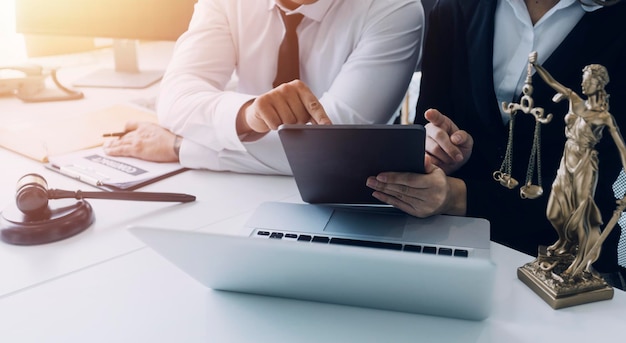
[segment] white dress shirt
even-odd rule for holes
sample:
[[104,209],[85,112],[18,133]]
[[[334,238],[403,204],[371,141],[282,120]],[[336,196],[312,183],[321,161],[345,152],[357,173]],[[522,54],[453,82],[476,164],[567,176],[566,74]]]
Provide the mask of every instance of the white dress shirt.
[[[180,151],[180,161],[185,167],[267,174],[292,174],[276,132],[272,131],[257,141],[242,142],[236,132],[235,123],[237,113],[242,105],[256,96],[271,90],[277,67],[278,48],[285,30],[274,0],[198,0],[188,31],[177,40],[172,60],[161,84],[161,92],[157,105],[159,120],[163,126],[184,137]],[[418,0],[320,0],[313,4],[301,6],[293,12],[303,13],[304,18],[298,28],[300,48],[300,77],[319,99],[334,124],[350,124],[387,123],[398,107],[407,88],[420,55],[423,23],[423,10]],[[228,89],[233,72],[237,79],[235,89]]]
[[527,71],[528,57],[533,50],[538,52],[538,63],[542,65],[583,16],[586,11],[593,11],[601,6],[586,6],[581,4],[576,0],[561,0],[542,17],[538,22],[533,25],[524,0],[498,0],[495,18],[493,65],[494,87],[504,123],[508,122],[509,116],[501,107],[502,102],[510,103],[517,95],[521,94]]

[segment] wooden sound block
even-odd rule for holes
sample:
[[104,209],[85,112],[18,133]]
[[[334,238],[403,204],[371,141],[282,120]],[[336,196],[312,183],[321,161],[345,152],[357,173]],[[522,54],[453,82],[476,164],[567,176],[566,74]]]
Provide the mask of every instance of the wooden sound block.
[[56,200],[49,205],[42,213],[35,215],[26,215],[21,212],[15,204],[7,207],[1,212],[0,223],[0,238],[7,243],[17,245],[35,245],[48,243],[58,241],[75,235],[85,230],[92,224],[95,219],[91,205],[86,200]]

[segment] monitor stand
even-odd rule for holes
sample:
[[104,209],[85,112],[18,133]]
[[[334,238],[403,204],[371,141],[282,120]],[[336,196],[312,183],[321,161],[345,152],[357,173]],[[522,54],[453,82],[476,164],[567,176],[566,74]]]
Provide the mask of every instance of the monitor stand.
[[82,87],[123,88],[146,88],[157,82],[162,78],[164,71],[160,70],[139,70],[137,55],[137,50],[138,40],[133,40],[115,39],[113,45],[115,69],[100,69],[73,82],[73,86]]

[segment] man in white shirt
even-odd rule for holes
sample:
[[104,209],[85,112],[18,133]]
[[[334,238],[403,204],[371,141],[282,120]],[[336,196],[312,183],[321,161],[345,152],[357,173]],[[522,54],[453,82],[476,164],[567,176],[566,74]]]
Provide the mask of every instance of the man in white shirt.
[[[157,108],[161,126],[142,123],[129,123],[126,135],[119,139],[108,142],[105,148],[110,155],[124,155],[159,161],[180,161],[185,167],[267,174],[291,174],[290,169],[275,130],[281,123],[352,124],[387,123],[401,102],[421,53],[421,44],[424,15],[420,2],[413,0],[199,0],[188,30],[177,42],[171,63],[162,82]],[[300,13],[303,18],[297,29],[299,41],[300,79],[273,88],[272,84],[277,70],[277,57],[284,30],[279,8],[289,15]],[[228,90],[234,72],[236,76],[235,89]]]

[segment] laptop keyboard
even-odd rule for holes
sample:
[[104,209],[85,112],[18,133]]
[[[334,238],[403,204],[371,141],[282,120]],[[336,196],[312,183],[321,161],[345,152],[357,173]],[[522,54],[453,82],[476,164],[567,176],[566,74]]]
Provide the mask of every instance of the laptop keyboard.
[[277,239],[283,239],[301,242],[307,242],[343,245],[363,247],[393,250],[415,253],[420,253],[460,257],[468,257],[470,252],[466,249],[461,249],[453,247],[406,244],[390,242],[386,242],[365,240],[326,236],[289,233],[273,231],[257,230],[255,235],[262,238]]

